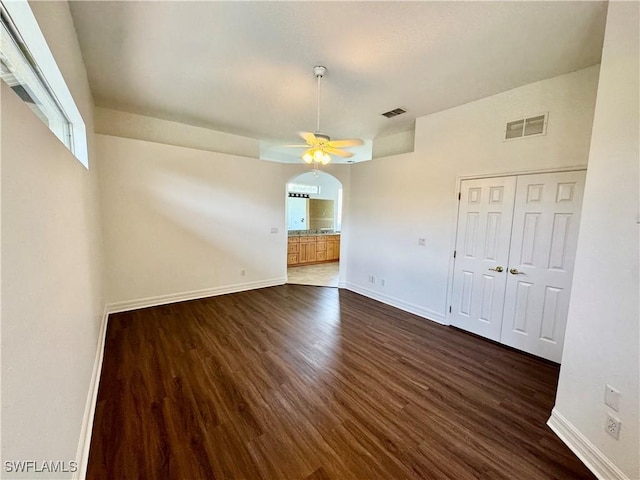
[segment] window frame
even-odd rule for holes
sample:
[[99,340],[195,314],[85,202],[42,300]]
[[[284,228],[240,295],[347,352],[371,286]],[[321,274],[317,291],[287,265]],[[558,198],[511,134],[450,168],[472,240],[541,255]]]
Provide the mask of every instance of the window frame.
[[[85,123],[48,45],[27,0],[0,0],[0,6],[10,22],[9,29],[10,33],[17,34],[21,43],[27,48],[32,60],[35,65],[36,73],[41,79],[52,95],[52,100],[57,104],[69,123],[70,137],[69,145],[66,145],[74,156],[88,169],[89,168],[88,155],[87,135]],[[27,63],[31,63],[27,58]]]

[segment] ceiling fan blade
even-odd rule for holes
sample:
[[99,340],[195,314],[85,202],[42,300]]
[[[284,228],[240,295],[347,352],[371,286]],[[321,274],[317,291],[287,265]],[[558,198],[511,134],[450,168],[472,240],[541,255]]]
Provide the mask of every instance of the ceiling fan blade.
[[337,140],[328,142],[328,147],[341,148],[355,146],[363,145],[364,144],[363,140],[359,139],[345,139],[341,140]]
[[329,154],[338,156],[346,158],[351,158],[354,154],[350,152],[332,147],[326,147],[325,146],[324,151]]
[[317,141],[316,135],[310,132],[298,132],[299,136],[305,140],[309,145],[314,145]]

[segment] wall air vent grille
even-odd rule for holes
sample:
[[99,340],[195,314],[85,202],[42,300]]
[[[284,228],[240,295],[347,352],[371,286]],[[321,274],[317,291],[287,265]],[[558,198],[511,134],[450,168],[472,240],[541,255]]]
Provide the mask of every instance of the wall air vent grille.
[[546,131],[548,117],[548,113],[532,116],[527,118],[510,121],[506,123],[504,134],[504,141],[533,136],[545,135]]
[[406,110],[402,108],[397,108],[392,110],[391,110],[384,113],[382,115],[388,118],[390,118],[406,113]]

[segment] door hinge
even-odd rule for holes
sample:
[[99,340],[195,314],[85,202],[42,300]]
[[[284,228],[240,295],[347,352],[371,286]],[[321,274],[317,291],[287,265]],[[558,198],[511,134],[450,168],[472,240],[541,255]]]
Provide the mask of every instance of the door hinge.
[[449,313],[453,312],[452,311],[452,307],[450,305],[449,307]]
[[461,198],[461,192],[459,192],[458,195],[458,199],[460,202]]
[[454,260],[456,257],[456,250],[454,250],[453,255]]

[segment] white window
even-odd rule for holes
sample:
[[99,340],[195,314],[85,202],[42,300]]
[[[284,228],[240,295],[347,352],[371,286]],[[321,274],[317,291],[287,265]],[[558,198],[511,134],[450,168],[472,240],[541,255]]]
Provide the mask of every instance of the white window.
[[49,128],[64,145],[88,168],[88,157],[85,124],[51,53],[32,12],[26,0],[0,1],[0,76],[29,107]]
[[317,185],[310,185],[296,184],[290,183],[292,184],[288,184],[288,191],[296,193],[315,194],[320,194],[320,187]]

